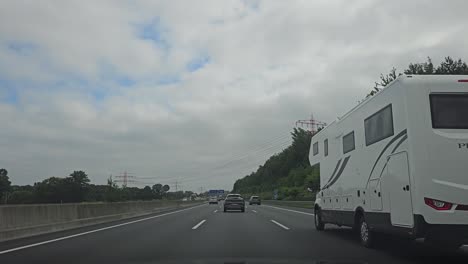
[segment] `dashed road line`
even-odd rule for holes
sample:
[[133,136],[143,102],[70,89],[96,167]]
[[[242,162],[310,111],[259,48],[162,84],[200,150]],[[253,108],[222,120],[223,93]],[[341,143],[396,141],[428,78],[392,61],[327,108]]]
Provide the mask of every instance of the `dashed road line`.
[[270,221],[286,230],[289,230],[289,228],[274,220],[270,220]]
[[257,213],[257,211],[256,210],[252,210],[252,212]]
[[192,230],[196,230],[198,228],[204,223],[206,222],[206,220],[202,220],[202,221],[198,223],[198,224],[193,227],[192,226]]

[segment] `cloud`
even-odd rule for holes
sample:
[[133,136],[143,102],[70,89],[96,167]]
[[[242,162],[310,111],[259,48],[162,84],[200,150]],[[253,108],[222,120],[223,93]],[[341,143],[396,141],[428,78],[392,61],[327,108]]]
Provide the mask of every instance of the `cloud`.
[[193,72],[205,67],[205,65],[209,63],[210,59],[210,57],[206,55],[201,55],[188,62],[187,66],[187,70],[191,72]]
[[184,189],[196,190],[200,187],[230,189],[234,181],[255,169],[273,153],[279,151],[288,144],[290,131],[296,120],[308,118],[313,113],[318,120],[330,122],[354,106],[363,98],[381,73],[395,67],[402,70],[409,62],[424,61],[430,55],[436,63],[448,55],[467,59],[468,27],[464,12],[467,5],[464,0],[445,3],[369,1],[245,1],[241,0],[188,2],[184,1],[102,1],[90,3],[79,1],[22,2],[4,1],[0,10],[0,121],[4,125],[0,131],[0,144],[4,150],[0,155],[0,167],[7,167],[15,184],[29,184],[51,176],[64,176],[76,169],[86,169],[94,182],[104,183],[108,175],[128,171],[142,177],[156,177],[147,181],[167,183],[181,182]]

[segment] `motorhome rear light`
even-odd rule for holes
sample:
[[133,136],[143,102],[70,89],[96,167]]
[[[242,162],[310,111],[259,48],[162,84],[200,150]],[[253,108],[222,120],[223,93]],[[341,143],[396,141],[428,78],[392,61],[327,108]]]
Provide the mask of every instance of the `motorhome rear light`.
[[441,211],[445,210],[449,210],[452,208],[453,204],[451,203],[442,201],[429,198],[424,198],[425,203],[429,206],[436,210],[440,210]]
[[457,81],[459,82],[468,82],[468,79],[461,79],[459,80]]

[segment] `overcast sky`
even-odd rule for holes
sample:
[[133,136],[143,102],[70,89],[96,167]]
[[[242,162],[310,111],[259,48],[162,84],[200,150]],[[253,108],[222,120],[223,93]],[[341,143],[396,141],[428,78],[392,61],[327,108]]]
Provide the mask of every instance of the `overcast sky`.
[[7,168],[13,184],[31,184],[52,176],[64,177],[74,170],[85,170],[95,184],[104,184],[111,173],[115,176],[127,171],[140,178],[138,187],[159,182],[173,186],[176,179],[184,190],[219,188],[230,189],[235,180],[254,170],[272,154],[281,150],[290,140],[288,135],[297,119],[308,119],[312,112],[317,120],[329,122],[348,110],[367,94],[381,73],[386,73],[394,66],[401,70],[410,62],[424,61],[428,55],[438,64],[445,55],[468,59],[468,1],[454,1],[349,1],[273,1],[175,1],[5,1],[0,2],[0,167]]

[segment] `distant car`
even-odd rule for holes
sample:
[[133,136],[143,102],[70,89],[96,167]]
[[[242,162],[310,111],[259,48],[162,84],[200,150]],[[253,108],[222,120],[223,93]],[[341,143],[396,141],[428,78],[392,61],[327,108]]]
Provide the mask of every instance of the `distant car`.
[[245,212],[245,202],[241,195],[237,194],[228,194],[224,202],[224,212],[227,212],[227,210],[240,210],[241,212]]
[[218,204],[218,201],[216,197],[210,197],[209,200],[209,204]]
[[259,196],[251,196],[249,200],[249,205],[258,204],[256,205],[261,205],[261,200]]

